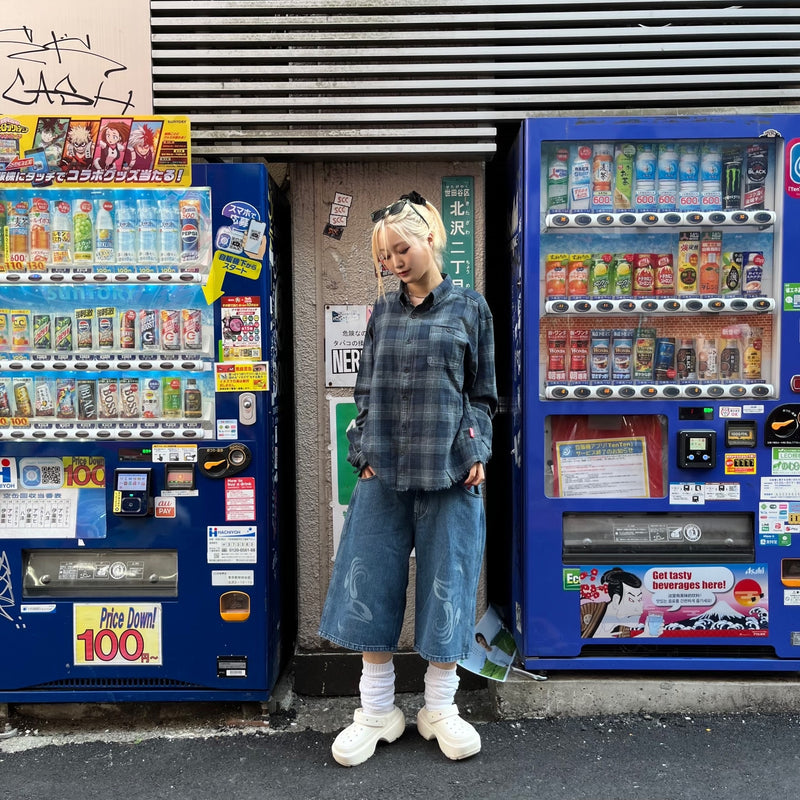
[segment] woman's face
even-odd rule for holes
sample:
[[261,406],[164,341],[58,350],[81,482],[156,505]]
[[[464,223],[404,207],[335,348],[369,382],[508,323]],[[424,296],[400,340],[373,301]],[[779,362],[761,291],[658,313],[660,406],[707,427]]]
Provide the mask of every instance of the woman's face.
[[432,270],[438,271],[430,244],[426,239],[420,240],[413,237],[409,238],[388,226],[384,229],[385,239],[385,248],[380,251],[380,258],[385,267],[405,284],[414,283],[421,280]]
[[121,136],[117,130],[112,128],[107,128],[105,132],[105,137],[108,144],[113,146],[119,142],[121,138]]

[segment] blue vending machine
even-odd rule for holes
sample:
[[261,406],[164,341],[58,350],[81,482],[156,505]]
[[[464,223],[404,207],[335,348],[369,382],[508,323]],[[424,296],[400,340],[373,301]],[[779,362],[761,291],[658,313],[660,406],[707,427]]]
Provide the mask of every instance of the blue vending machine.
[[800,298],[800,117],[791,115],[684,116],[659,117],[526,119],[509,157],[512,197],[508,242],[512,269],[513,555],[511,624],[527,669],[797,670],[800,665]]
[[[282,664],[291,623],[284,624],[282,602],[283,532],[278,523],[278,369],[276,300],[282,241],[289,242],[285,203],[262,165],[196,165],[190,187],[141,188],[126,184],[78,189],[57,184],[0,190],[4,211],[5,270],[0,275],[2,345],[0,353],[0,645],[5,656],[0,671],[0,702],[231,700],[268,700]],[[15,263],[8,253],[21,252],[23,232],[27,257]]]

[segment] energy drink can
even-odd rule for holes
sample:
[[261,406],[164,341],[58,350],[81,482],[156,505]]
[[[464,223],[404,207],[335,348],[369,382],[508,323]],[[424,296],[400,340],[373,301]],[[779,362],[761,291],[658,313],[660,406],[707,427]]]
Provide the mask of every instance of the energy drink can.
[[760,141],[747,146],[746,153],[744,175],[744,184],[742,200],[742,208],[747,209],[763,209],[765,205],[765,189],[768,170],[768,154],[767,147]]
[[75,309],[76,329],[76,337],[77,349],[82,350],[89,350],[93,349],[94,335],[94,309]]
[[11,331],[11,347],[13,351],[19,352],[29,350],[31,346],[30,325],[30,313],[26,311],[10,311]]
[[72,320],[71,316],[56,316],[54,324],[54,340],[55,350],[62,352],[72,351],[73,347]]
[[51,318],[49,314],[34,314],[33,319],[33,346],[35,350],[50,350],[52,347],[52,329]]
[[102,307],[96,309],[98,337],[98,347],[105,349],[113,349],[115,345],[115,331],[116,309],[112,307]]
[[36,377],[34,382],[35,388],[35,415],[38,417],[51,417],[55,415],[55,407],[52,381],[44,377]]
[[119,390],[118,381],[116,378],[102,377],[97,381],[98,391],[98,404],[99,418],[104,419],[114,419],[120,416],[118,404],[119,396]]
[[743,157],[742,150],[738,147],[724,149],[722,155],[722,167],[723,173],[722,180],[723,208],[727,210],[741,209],[741,199]]
[[75,419],[75,380],[72,378],[57,379],[56,386],[56,416],[60,419]]
[[96,420],[98,415],[96,393],[96,384],[94,380],[78,380],[77,384],[78,418],[82,420]]
[[181,313],[182,321],[182,326],[181,339],[183,348],[194,350],[202,349],[202,322],[201,311],[198,309],[183,309]]
[[120,347],[123,349],[135,349],[136,341],[135,329],[137,313],[135,310],[127,310],[120,313]]
[[33,406],[31,398],[32,392],[32,379],[28,378],[13,379],[13,387],[15,410],[15,415],[23,417],[33,417]]
[[180,326],[181,314],[180,310],[165,309],[160,310],[160,335],[163,349],[168,350],[179,350],[181,345]]
[[119,402],[120,414],[122,418],[129,419],[139,418],[141,414],[140,393],[139,379],[132,377],[121,377],[119,380]]
[[158,327],[159,312],[154,309],[143,309],[139,312],[140,334],[140,349],[145,350],[153,350],[158,349],[159,341],[159,325]]

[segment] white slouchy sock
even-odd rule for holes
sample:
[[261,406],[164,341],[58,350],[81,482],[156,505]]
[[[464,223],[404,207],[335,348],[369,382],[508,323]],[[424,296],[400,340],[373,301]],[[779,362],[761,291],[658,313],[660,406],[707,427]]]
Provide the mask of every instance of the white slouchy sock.
[[362,660],[362,672],[359,687],[362,708],[365,713],[375,715],[387,713],[393,709],[395,694],[395,672],[393,660],[380,664],[374,664]]
[[424,677],[425,689],[424,693],[425,707],[428,711],[444,710],[454,703],[455,696],[460,680],[455,668],[451,669],[442,669],[429,663]]

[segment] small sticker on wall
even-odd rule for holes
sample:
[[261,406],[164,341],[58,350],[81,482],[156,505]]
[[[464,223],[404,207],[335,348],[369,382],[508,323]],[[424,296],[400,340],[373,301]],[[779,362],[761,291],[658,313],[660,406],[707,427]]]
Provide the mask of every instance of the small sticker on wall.
[[348,220],[350,208],[352,204],[353,196],[339,192],[336,192],[330,207],[329,218],[323,231],[323,235],[337,240],[341,239]]

